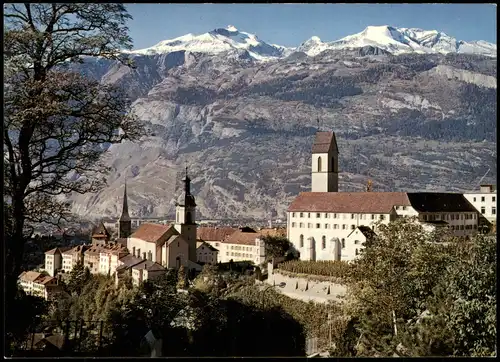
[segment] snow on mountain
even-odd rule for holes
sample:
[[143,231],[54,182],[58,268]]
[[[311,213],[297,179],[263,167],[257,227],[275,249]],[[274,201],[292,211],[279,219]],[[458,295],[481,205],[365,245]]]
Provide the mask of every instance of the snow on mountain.
[[246,50],[254,58],[258,60],[265,60],[282,57],[286,53],[290,53],[289,49],[285,47],[268,44],[260,40],[256,35],[239,31],[236,27],[229,25],[228,27],[216,29],[200,35],[189,34],[176,38],[162,41],[155,45],[149,48],[131,51],[132,54],[150,55],[163,54],[179,51],[184,51],[215,54],[232,50]]
[[471,42],[459,41],[445,33],[434,30],[428,31],[415,28],[398,28],[385,25],[383,26],[369,26],[361,32],[353,35],[347,36],[339,40],[331,42],[322,42],[317,36],[313,37],[300,45],[297,50],[305,53],[310,56],[314,56],[326,50],[348,49],[361,48],[367,46],[373,46],[389,52],[395,55],[406,53],[439,53],[443,54],[452,53],[470,53],[496,57],[496,45],[483,41]]

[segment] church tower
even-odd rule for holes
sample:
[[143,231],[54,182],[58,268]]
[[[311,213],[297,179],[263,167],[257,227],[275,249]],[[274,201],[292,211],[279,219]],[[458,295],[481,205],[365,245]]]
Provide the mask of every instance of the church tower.
[[126,183],[125,182],[124,194],[122,210],[122,213],[119,220],[119,225],[118,238],[126,238],[130,236],[131,232],[131,219],[128,212],[127,188]]
[[178,198],[176,204],[176,217],[175,228],[189,245],[189,252],[188,259],[193,262],[197,263],[196,252],[196,238],[197,232],[195,220],[196,205],[194,196],[191,194],[190,187],[190,183],[191,181],[188,175],[186,166],[186,171],[185,178],[182,180],[184,184],[184,191]]
[[311,189],[312,192],[338,192],[338,149],[335,134],[334,132],[318,132],[317,131],[312,149],[312,166]]

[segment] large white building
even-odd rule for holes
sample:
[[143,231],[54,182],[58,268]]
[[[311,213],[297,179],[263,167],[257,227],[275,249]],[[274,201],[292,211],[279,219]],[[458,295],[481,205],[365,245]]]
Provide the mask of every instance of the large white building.
[[57,282],[57,279],[53,277],[41,274],[42,273],[31,271],[27,271],[22,273],[19,277],[19,284],[26,294],[40,297],[46,300],[50,299],[54,295],[59,291],[60,287]]
[[394,192],[337,192],[338,174],[336,166],[332,166],[332,173],[327,168],[328,177],[320,174],[324,168],[324,159],[328,160],[329,165],[335,165],[337,161],[337,146],[334,132],[317,132],[313,147],[312,158],[312,192],[303,192],[298,195],[288,208],[287,219],[287,236],[299,253],[301,260],[354,260],[363,246],[361,241],[352,237],[352,233],[362,227],[368,227],[375,231],[377,223],[387,224],[399,217],[416,216],[423,223],[445,223],[456,236],[465,236],[474,234],[478,228],[478,213],[462,194],[454,193],[416,193]]
[[464,193],[464,197],[472,204],[481,215],[491,222],[496,222],[496,216],[497,206],[496,195],[497,193],[495,185],[481,185],[479,192]]

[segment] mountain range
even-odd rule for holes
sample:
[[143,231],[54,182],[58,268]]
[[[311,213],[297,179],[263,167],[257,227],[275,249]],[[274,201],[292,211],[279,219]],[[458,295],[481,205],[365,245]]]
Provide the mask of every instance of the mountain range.
[[189,34],[173,39],[163,41],[149,48],[132,51],[133,54],[151,55],[164,54],[182,50],[196,52],[214,54],[234,49],[246,49],[252,57],[258,60],[266,60],[285,57],[294,52],[302,52],[310,56],[315,56],[326,50],[352,49],[370,46],[378,48],[395,55],[406,53],[430,54],[437,53],[441,54],[456,53],[476,54],[496,57],[496,44],[480,41],[467,42],[456,39],[442,32],[434,30],[430,31],[414,28],[398,28],[390,26],[369,26],[361,32],[332,42],[323,42],[315,35],[295,48],[266,43],[253,34],[241,31],[231,25],[226,28],[216,29],[200,35]]
[[105,158],[111,169],[107,187],[97,194],[71,195],[74,213],[90,217],[119,216],[126,177],[130,213],[134,216],[173,216],[175,200],[181,189],[181,180],[187,163],[198,208],[198,218],[247,220],[283,217],[290,202],[299,192],[310,189],[310,152],[316,130],[335,130],[340,152],[340,191],[363,191],[368,180],[373,180],[373,191],[461,191],[477,189],[479,180],[495,183],[496,167],[496,45],[484,42],[461,42],[440,32],[384,26],[366,28],[363,32],[332,42],[323,42],[314,37],[294,49],[266,43],[256,36],[230,27],[164,41],[150,48],[129,52],[135,63],[134,69],[103,59],[85,59],[84,64],[73,64],[74,69],[103,82],[121,87],[133,101],[132,110],[147,127],[149,134],[140,142],[106,146]]

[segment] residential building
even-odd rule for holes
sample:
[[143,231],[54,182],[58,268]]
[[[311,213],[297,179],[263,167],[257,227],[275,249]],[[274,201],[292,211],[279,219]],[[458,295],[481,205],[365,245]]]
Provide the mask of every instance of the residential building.
[[203,241],[198,241],[197,244],[197,261],[198,263],[209,264],[216,264],[218,259],[218,250],[214,247],[208,243]]
[[107,275],[113,275],[116,271],[117,266],[118,268],[118,260],[122,257],[128,254],[127,248],[120,244],[113,243],[113,244],[106,246],[108,247],[104,247],[100,250],[99,257],[99,273]]
[[148,260],[144,260],[139,263],[134,265],[131,267],[132,275],[132,279],[133,285],[138,286],[143,282],[147,280],[154,280],[160,277],[165,274],[167,269],[155,262]]
[[118,261],[118,265],[116,269],[115,278],[116,285],[118,285],[119,281],[122,280],[125,275],[127,275],[131,276],[132,272],[132,267],[137,264],[143,261],[143,259],[135,256],[131,254],[127,254],[119,259]]
[[50,276],[44,275],[42,273],[31,271],[25,271],[19,276],[19,280],[21,287],[24,291],[27,294],[40,297],[49,300],[57,291],[58,287],[56,278]]
[[[243,228],[226,236],[226,239],[219,243],[218,262],[224,263],[232,261],[250,261],[257,265],[263,263],[265,259],[265,249],[264,244],[261,239],[261,234],[250,228]],[[218,243],[214,242],[206,242],[214,247]]]
[[44,269],[50,276],[54,277],[57,273],[57,272],[63,268],[62,253],[70,249],[67,247],[58,247],[45,252],[45,267]]
[[497,191],[495,185],[481,185],[479,192],[464,193],[464,197],[471,203],[480,214],[490,222],[496,223],[497,207]]
[[[239,230],[238,228],[226,227],[197,227],[197,236],[198,240],[204,241],[218,250],[221,248],[221,243],[230,235],[235,232]],[[218,255],[218,261],[220,261],[220,255]]]
[[70,273],[74,266],[80,261],[84,262],[84,253],[92,247],[89,245],[80,245],[62,252],[62,270],[66,273]]

